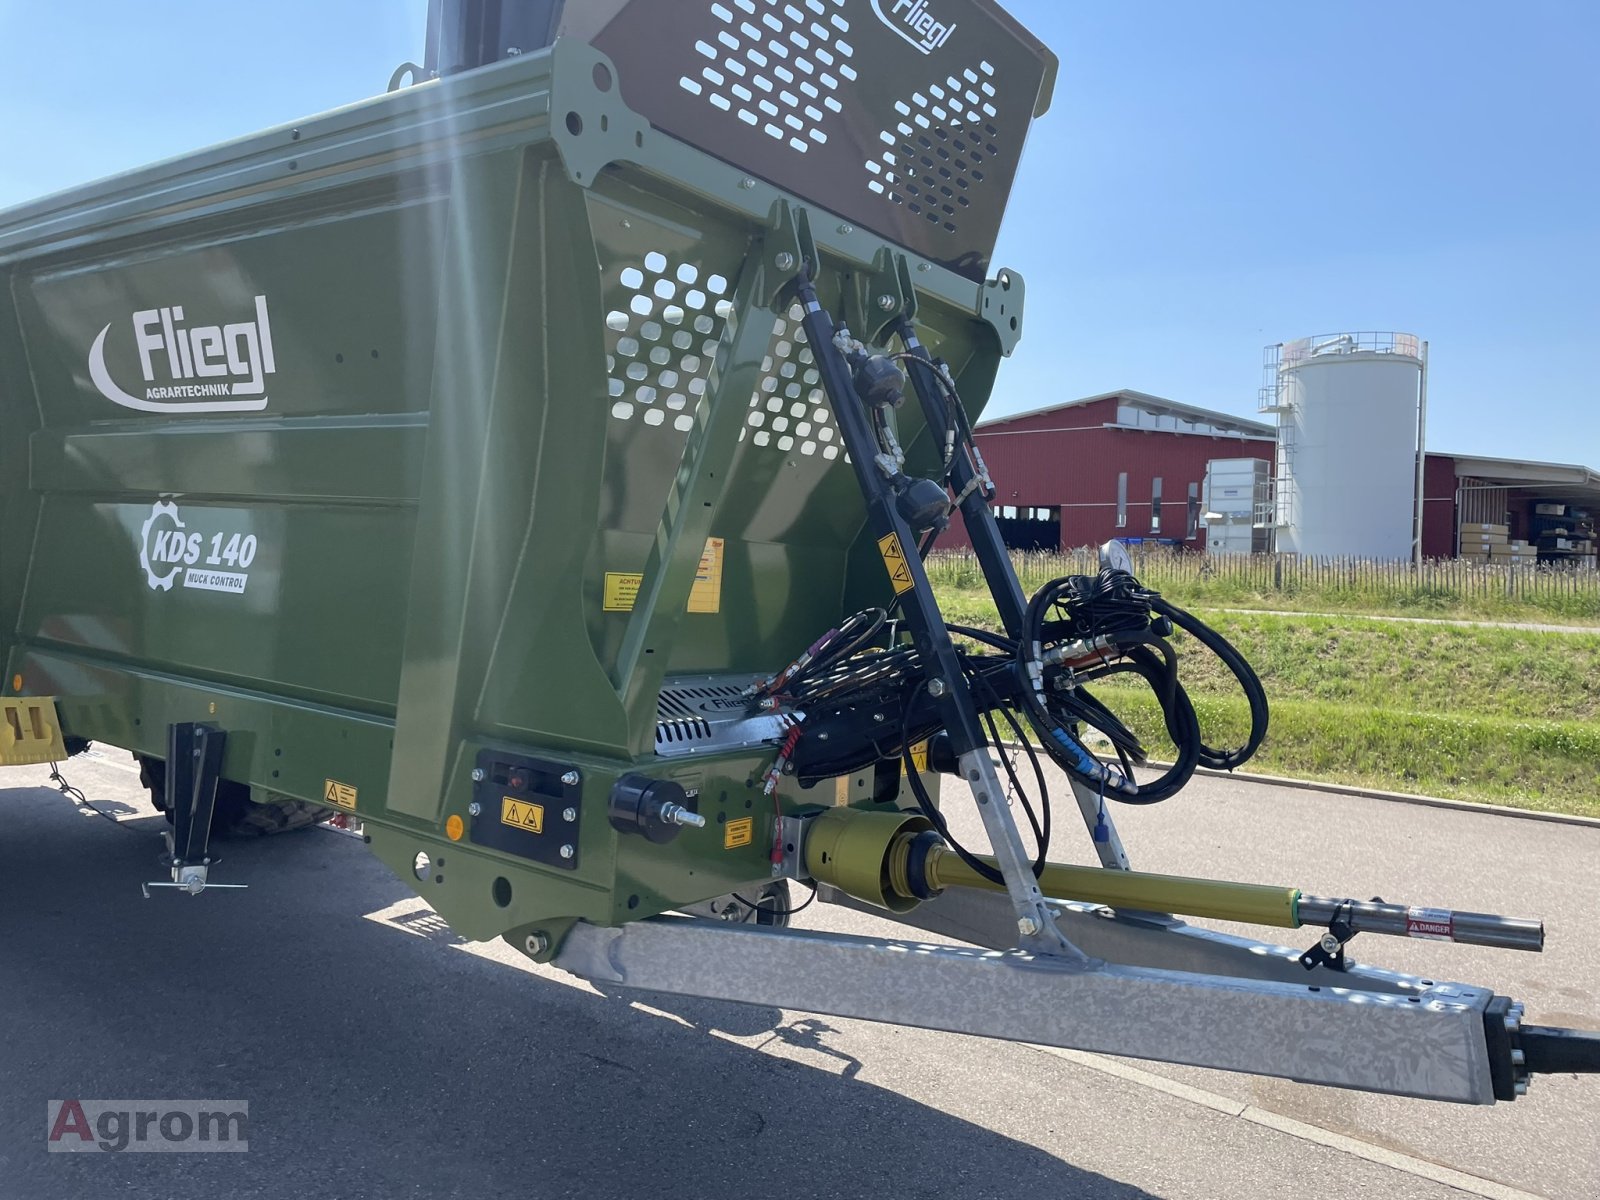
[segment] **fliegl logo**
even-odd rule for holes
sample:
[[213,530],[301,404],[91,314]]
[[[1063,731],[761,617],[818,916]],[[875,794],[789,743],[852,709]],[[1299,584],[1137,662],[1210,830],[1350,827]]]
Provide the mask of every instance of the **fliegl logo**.
[[181,577],[182,587],[234,594],[244,594],[248,583],[249,569],[257,555],[258,543],[255,534],[210,532],[191,527],[171,500],[157,500],[141,528],[140,561],[151,590],[169,592]]
[[944,46],[956,29],[955,23],[943,24],[930,12],[928,0],[871,0],[874,11],[882,22],[925,55]]
[[131,314],[131,336],[138,353],[143,386],[128,390],[114,379],[105,361],[106,342],[114,323],[106,325],[95,339],[87,359],[92,383],[102,395],[118,405],[144,412],[187,413],[258,411],[267,407],[266,378],[276,372],[270,317],[265,295],[254,297],[254,319],[224,324],[187,326],[182,305],[142,310]]

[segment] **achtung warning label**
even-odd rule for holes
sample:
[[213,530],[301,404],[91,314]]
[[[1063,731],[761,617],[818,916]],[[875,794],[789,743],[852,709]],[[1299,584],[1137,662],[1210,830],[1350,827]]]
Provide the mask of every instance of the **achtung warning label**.
[[909,752],[912,763],[916,771],[924,773],[928,771],[928,755],[929,741],[925,739],[910,746]]
[[728,821],[724,827],[724,849],[733,849],[751,844],[753,837],[753,817],[744,817]]
[[637,573],[614,573],[608,572],[605,576],[603,604],[604,611],[631,611],[635,605],[637,594],[642,583],[642,575]]
[[538,834],[542,833],[544,814],[543,806],[526,801],[517,800],[511,797],[502,797],[501,823],[512,827]]
[[[720,609],[725,541],[719,537],[706,540],[685,610],[690,613],[719,613]],[[625,573],[607,572],[604,577],[603,610],[609,612],[630,612],[635,606],[644,575],[640,573]]]
[[897,535],[892,533],[878,540],[878,546],[895,593],[901,594],[914,589],[915,583],[911,573],[902,547]]
[[330,779],[325,779],[324,798],[325,802],[345,809],[354,810],[357,806],[358,791],[356,787]]

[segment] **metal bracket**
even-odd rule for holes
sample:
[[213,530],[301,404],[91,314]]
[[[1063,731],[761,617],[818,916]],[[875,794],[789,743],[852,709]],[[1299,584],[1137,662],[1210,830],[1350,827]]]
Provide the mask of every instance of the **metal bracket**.
[[[777,282],[772,295],[782,295],[790,289],[793,276],[804,264],[811,264],[811,270],[816,270],[820,256],[811,231],[808,210],[784,199],[773,204],[769,219],[769,231],[763,251],[765,263],[770,272],[767,278]],[[781,311],[787,305],[776,305]]]
[[588,44],[571,39],[560,39],[552,51],[549,122],[550,132],[571,180],[587,189],[603,169],[614,162],[634,159],[652,133],[649,123],[629,109],[622,99],[616,68],[609,58]]
[[876,254],[871,271],[854,273],[851,277],[853,286],[844,296],[857,311],[844,313],[846,323],[859,332],[861,339],[870,344],[883,344],[891,332],[890,328],[902,318],[913,320],[917,310],[915,292],[911,285],[906,256],[885,247]]
[[999,339],[1002,355],[1009,357],[1022,337],[1022,319],[1025,297],[1025,283],[1018,273],[1008,268],[1001,270],[995,278],[984,283],[981,290],[981,313],[994,329]]
[[818,813],[779,817],[779,845],[782,855],[781,863],[775,864],[775,875],[803,882],[810,882],[812,877],[805,865],[805,840],[808,824]]
[[[1343,972],[1349,969],[1345,954],[1345,947],[1357,933],[1351,923],[1350,911],[1354,901],[1347,900],[1339,903],[1327,928],[1316,944],[1306,950],[1298,959],[1300,965],[1309,971],[1325,965],[1334,970]],[[1374,903],[1381,903],[1381,898],[1373,897]]]

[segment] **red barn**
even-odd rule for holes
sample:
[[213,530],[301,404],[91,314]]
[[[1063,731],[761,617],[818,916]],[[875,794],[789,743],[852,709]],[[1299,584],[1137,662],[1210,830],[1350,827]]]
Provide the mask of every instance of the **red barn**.
[[[1275,427],[1258,421],[1186,405],[1133,390],[1121,390],[988,421],[978,424],[973,435],[997,487],[996,510],[1003,536],[1014,549],[1052,550],[1098,544],[1113,538],[1153,541],[1201,549],[1206,532],[1200,527],[1201,487],[1209,460],[1254,457],[1272,462]],[[959,548],[970,544],[958,517],[939,542],[940,548]]]
[[[1121,390],[983,422],[973,432],[997,489],[994,506],[1003,537],[1013,549],[1050,551],[1099,544],[1112,538],[1201,549],[1207,544],[1200,501],[1208,463],[1217,459],[1261,459],[1273,473],[1276,427],[1256,420],[1186,405],[1137,391]],[[1487,536],[1508,544],[1496,553],[1537,555],[1539,561],[1594,567],[1600,502],[1600,473],[1584,466],[1428,452],[1424,472],[1423,555],[1429,558],[1484,554],[1485,528],[1503,530]],[[970,545],[958,515],[938,545],[952,550]]]

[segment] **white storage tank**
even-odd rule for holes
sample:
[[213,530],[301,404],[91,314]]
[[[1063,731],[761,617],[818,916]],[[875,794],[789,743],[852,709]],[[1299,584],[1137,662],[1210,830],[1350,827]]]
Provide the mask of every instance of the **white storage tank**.
[[1278,551],[1311,555],[1405,559],[1413,556],[1423,422],[1425,346],[1415,335],[1389,332],[1321,335],[1270,348],[1263,409],[1277,413],[1278,429],[1275,494]]

